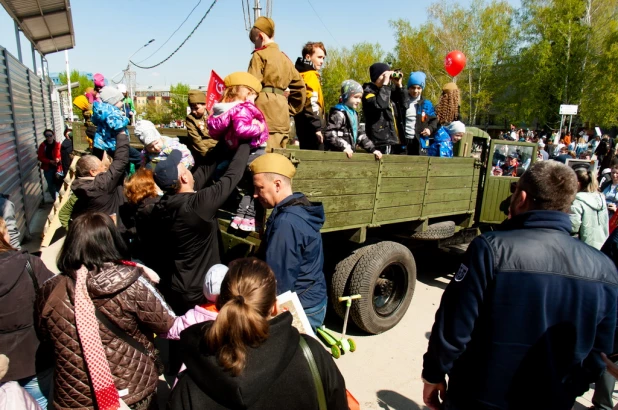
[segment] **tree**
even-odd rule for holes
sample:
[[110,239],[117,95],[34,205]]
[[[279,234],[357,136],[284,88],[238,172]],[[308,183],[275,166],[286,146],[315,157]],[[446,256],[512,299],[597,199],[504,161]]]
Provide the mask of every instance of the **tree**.
[[170,104],[172,112],[173,119],[176,120],[184,119],[187,114],[186,109],[188,105],[187,101],[190,87],[188,84],[178,83],[178,84],[170,86]]
[[354,45],[349,49],[345,48],[329,50],[329,55],[322,73],[323,84],[322,87],[324,95],[326,113],[333,106],[339,102],[340,91],[342,82],[349,79],[352,79],[362,84],[370,81],[369,74],[369,67],[374,63],[382,61],[386,55],[379,44],[361,43]]
[[[93,81],[88,79],[87,75],[80,74],[79,70],[72,70],[70,74],[71,79],[71,83],[78,82],[79,86],[76,88],[72,88],[71,92],[73,99],[79,95],[83,95],[88,87],[93,87]],[[67,85],[67,77],[66,73],[60,73],[59,76],[60,83],[63,85]],[[83,119],[82,114],[80,110],[74,110],[74,114],[78,116],[78,118]]]
[[149,101],[145,107],[144,119],[148,120],[155,124],[167,124],[174,120],[171,104],[164,102],[158,104],[153,101]]

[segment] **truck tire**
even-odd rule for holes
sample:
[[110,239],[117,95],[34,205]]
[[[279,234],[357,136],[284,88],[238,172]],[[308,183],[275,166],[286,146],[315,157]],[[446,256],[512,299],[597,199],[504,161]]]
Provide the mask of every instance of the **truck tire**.
[[412,239],[425,240],[435,240],[448,238],[454,236],[455,232],[455,222],[451,221],[446,221],[429,225],[425,231],[416,233],[412,235]]
[[353,270],[350,282],[350,295],[359,294],[363,297],[353,302],[351,310],[351,318],[359,328],[371,334],[378,334],[393,328],[404,316],[411,302],[414,293],[416,281],[416,266],[414,258],[409,249],[399,243],[386,241],[373,246],[370,252],[365,252],[360,258]]
[[349,289],[348,284],[351,273],[357,264],[362,255],[375,246],[376,245],[368,245],[354,250],[351,255],[342,260],[336,265],[331,282],[331,289],[330,298],[332,307],[339,317],[344,318],[346,309],[344,303],[339,302],[338,298],[347,294],[349,295]]

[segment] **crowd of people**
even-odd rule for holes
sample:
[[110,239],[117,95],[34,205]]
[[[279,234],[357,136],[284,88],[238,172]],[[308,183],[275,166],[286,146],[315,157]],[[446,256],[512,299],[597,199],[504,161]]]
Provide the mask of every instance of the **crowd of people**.
[[[261,16],[249,33],[255,48],[247,72],[235,72],[224,78],[225,92],[209,113],[204,93],[193,89],[188,95],[187,144],[160,134],[155,124],[134,118],[135,110],[126,90],[105,85],[103,76],[96,74],[94,86],[74,102],[83,112],[92,147],[76,163],[71,198],[62,210],[68,231],[57,262],[60,275],[53,275],[38,257],[20,251],[11,202],[0,197],[0,297],[4,303],[0,313],[0,404],[9,396],[28,409],[153,409],[158,407],[157,387],[161,373],[173,379],[169,409],[240,408],[348,409],[350,404],[343,377],[327,351],[312,337],[298,333],[290,313],[278,311],[276,296],[289,291],[295,292],[313,331],[323,323],[328,306],[321,229],[325,222],[324,206],[291,189],[296,168],[287,157],[270,151],[286,147],[290,134],[289,116],[294,115],[301,149],[341,151],[350,159],[359,147],[379,158],[396,154],[453,157],[453,146],[467,131],[459,116],[459,90],[454,83],[446,84],[436,108],[422,95],[426,78],[423,72],[411,72],[404,87],[404,74],[379,61],[368,68],[371,81],[362,85],[350,78],[342,83],[340,101],[326,114],[319,73],[327,53],[323,43],[308,43],[294,65],[274,42],[275,26],[272,20]],[[618,229],[609,236],[618,197],[618,164],[611,141],[604,136],[596,146],[564,140],[566,151],[595,154],[611,171],[601,172],[601,189],[593,168],[568,168],[554,151],[543,155],[545,140],[538,138],[540,162],[519,168],[518,158],[505,156],[504,175],[522,177],[513,185],[508,220],[495,231],[483,234],[472,242],[461,266],[443,296],[423,362],[424,400],[430,409],[536,408],[569,409],[590,383],[597,381],[597,403],[611,403],[613,363],[600,353],[613,353],[618,299]],[[48,129],[37,154],[53,200],[71,162],[71,131],[60,140]],[[221,208],[232,209],[231,229],[263,232],[261,245],[253,257],[229,260],[223,255],[218,216]],[[155,337],[169,340],[170,358],[162,364],[155,346]],[[144,147],[141,152],[129,146],[129,122]],[[272,209],[264,227],[258,226],[265,209]],[[362,125],[356,109],[362,105],[365,121]],[[564,150],[553,138],[546,144]]]

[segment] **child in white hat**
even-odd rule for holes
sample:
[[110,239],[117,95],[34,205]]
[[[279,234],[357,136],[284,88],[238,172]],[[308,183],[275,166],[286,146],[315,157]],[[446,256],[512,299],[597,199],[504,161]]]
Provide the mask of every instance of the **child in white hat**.
[[174,340],[179,340],[181,332],[188,327],[198,323],[215,320],[218,314],[218,310],[216,306],[217,299],[220,293],[222,283],[228,271],[228,267],[221,264],[216,264],[209,269],[205,277],[203,288],[203,292],[207,302],[201,305],[197,305],[183,316],[177,317],[173,325],[167,333],[161,337]]
[[180,143],[178,139],[161,135],[153,123],[146,120],[141,120],[136,123],[135,129],[135,133],[144,146],[144,148],[141,153],[142,161],[142,165],[153,170],[158,162],[166,160],[168,155],[174,150],[179,150],[182,154],[182,163],[187,169],[191,169],[195,163],[194,159],[186,145]]

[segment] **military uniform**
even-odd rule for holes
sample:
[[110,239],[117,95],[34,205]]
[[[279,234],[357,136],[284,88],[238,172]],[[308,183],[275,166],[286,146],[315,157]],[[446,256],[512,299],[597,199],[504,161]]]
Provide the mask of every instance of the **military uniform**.
[[[285,54],[281,52],[277,43],[270,43],[254,51],[249,65],[248,72],[256,77],[264,86],[256,101],[256,106],[264,113],[270,134],[266,149],[277,148],[285,148],[290,132],[290,115],[294,116],[303,110],[306,98],[306,91],[304,82],[293,64]],[[283,92],[289,87],[290,94],[287,100]]]
[[[207,113],[205,113],[203,117],[198,119],[192,113],[188,113],[185,121],[188,137],[187,145],[197,164],[216,146],[217,141],[209,137],[207,126]],[[206,104],[206,98],[204,92],[197,90],[189,90],[188,103],[191,104]]]

